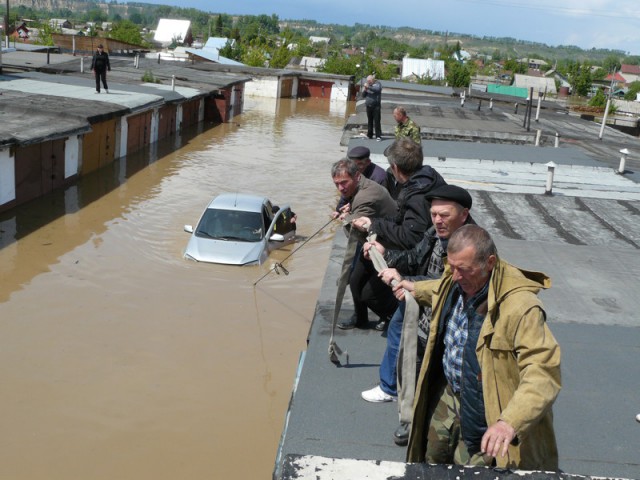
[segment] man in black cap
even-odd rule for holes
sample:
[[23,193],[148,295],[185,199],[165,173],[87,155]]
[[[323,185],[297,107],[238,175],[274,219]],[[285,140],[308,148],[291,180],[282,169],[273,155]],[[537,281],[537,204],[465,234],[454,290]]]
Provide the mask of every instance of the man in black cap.
[[102,44],[98,44],[97,50],[92,59],[91,69],[94,73],[96,84],[96,93],[100,94],[100,82],[102,79],[102,83],[107,94],[109,93],[106,78],[106,72],[111,70],[110,65],[109,56],[104,50]]
[[[457,229],[466,224],[475,223],[469,214],[472,204],[472,198],[466,189],[453,185],[442,185],[425,194],[431,202],[430,213],[433,224],[426,232],[421,242],[409,250],[389,250],[376,242],[364,244],[364,251],[367,256],[369,249],[376,248],[384,257],[389,267],[378,275],[389,286],[394,280],[397,284],[393,289],[401,303],[390,320],[387,335],[387,346],[380,367],[380,384],[372,389],[362,392],[363,399],[370,402],[385,402],[395,400],[398,394],[397,371],[398,353],[404,320],[404,289],[412,291],[414,282],[422,280],[440,278],[443,272],[448,239]],[[421,308],[418,326],[418,352],[404,352],[411,357],[411,362],[416,372],[426,344],[426,334],[430,320],[431,310]],[[404,422],[394,431],[394,442],[399,445],[406,445],[408,439],[409,423]],[[411,413],[405,412],[404,418]]]
[[385,187],[386,187],[386,173],[383,168],[373,163],[370,158],[370,149],[364,146],[354,146],[347,154],[348,158],[354,160],[361,174],[368,178]]

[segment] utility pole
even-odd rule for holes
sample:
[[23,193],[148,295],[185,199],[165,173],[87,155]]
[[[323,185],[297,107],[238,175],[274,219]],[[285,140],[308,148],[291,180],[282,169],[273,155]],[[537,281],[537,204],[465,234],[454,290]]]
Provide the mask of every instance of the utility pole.
[[6,0],[6,13],[4,25],[5,35],[5,47],[9,48],[9,36],[8,38],[9,32],[9,0]]
[[601,126],[599,134],[599,140],[602,140],[603,135],[610,106],[614,82],[615,78],[615,74],[617,73],[617,68],[614,68],[611,81],[610,88],[608,94]]

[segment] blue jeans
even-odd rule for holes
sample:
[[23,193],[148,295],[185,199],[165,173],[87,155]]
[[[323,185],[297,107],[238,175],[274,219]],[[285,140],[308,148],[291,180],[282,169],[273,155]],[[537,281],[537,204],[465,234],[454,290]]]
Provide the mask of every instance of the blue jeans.
[[380,386],[383,391],[389,395],[397,396],[397,360],[403,325],[405,306],[405,302],[401,300],[389,323],[387,333],[387,344],[380,367]]

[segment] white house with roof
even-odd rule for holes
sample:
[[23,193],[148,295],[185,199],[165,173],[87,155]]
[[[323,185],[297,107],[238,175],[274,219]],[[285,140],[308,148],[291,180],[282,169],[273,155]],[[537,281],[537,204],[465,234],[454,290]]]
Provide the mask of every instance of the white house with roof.
[[546,96],[550,94],[555,96],[557,93],[556,84],[554,78],[546,77],[541,77],[519,74],[515,74],[513,86],[529,89],[533,87],[534,94],[541,93]]
[[635,81],[640,81],[640,65],[636,65],[622,64],[621,66],[620,73],[624,78],[627,85]]
[[189,31],[191,22],[188,20],[160,19],[156,30],[154,34],[154,41],[160,43],[163,47],[167,47],[175,41],[181,42],[186,38]]
[[420,78],[430,78],[433,80],[443,80],[445,77],[445,63],[443,60],[425,59],[419,59],[404,57],[402,63],[402,68],[401,75],[402,79],[411,77]]

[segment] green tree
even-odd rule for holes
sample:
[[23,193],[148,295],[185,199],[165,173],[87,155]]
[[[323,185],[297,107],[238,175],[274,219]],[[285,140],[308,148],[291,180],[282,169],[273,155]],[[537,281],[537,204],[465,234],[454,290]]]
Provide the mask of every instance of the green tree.
[[578,95],[583,96],[587,96],[591,90],[592,85],[593,81],[591,73],[591,65],[585,62],[579,69],[575,84],[575,91]]
[[511,58],[506,60],[504,64],[504,69],[515,73],[523,74],[527,73],[528,66],[523,63],[518,62],[516,59]]
[[590,100],[589,103],[588,101],[589,106],[598,107],[604,108],[607,102],[607,98],[605,94],[604,93],[602,88],[599,88],[596,93]]
[[471,78],[471,72],[469,66],[453,61],[455,62],[449,62],[446,73],[446,79],[449,86],[456,88],[468,86],[470,82]]
[[41,45],[45,45],[52,46],[54,45],[52,34],[55,33],[54,28],[50,26],[48,22],[44,22],[40,30],[39,34],[34,43]]
[[215,19],[213,32],[214,36],[221,37],[228,37],[233,26],[233,20],[231,16],[227,14],[218,14]]
[[108,38],[110,38],[135,45],[143,45],[146,43],[141,34],[139,26],[129,20],[125,20],[114,24]]
[[259,48],[251,47],[244,53],[241,60],[245,65],[257,67],[264,67],[266,63],[267,59],[264,51]]
[[228,40],[224,47],[219,50],[221,56],[237,61],[241,61],[244,54],[244,49],[240,43],[240,42],[232,40]]
[[[600,108],[604,112],[607,106],[607,97],[604,93],[603,89],[599,88],[595,94],[590,100],[588,104],[590,106]],[[609,102],[609,107],[608,114],[614,114],[617,109],[613,102]]]
[[318,70],[322,72],[342,75],[357,75],[360,69],[357,57],[348,57],[338,52],[333,51],[325,61],[323,66]]
[[139,25],[143,24],[144,20],[144,19],[140,11],[133,11],[129,16],[129,20],[137,25]]
[[615,71],[619,71],[621,67],[620,61],[618,56],[613,55],[609,55],[603,60],[602,66],[603,70],[608,73],[612,73]]
[[102,22],[107,21],[108,17],[106,13],[101,10],[97,8],[94,8],[87,13],[87,17],[89,21],[98,22]]
[[269,66],[272,68],[284,68],[287,66],[293,55],[286,44],[283,43],[281,46],[273,51],[271,61],[270,59]]
[[638,93],[640,93],[640,81],[633,81],[629,86],[628,92],[625,94],[624,98],[625,100],[634,101],[636,100]]

